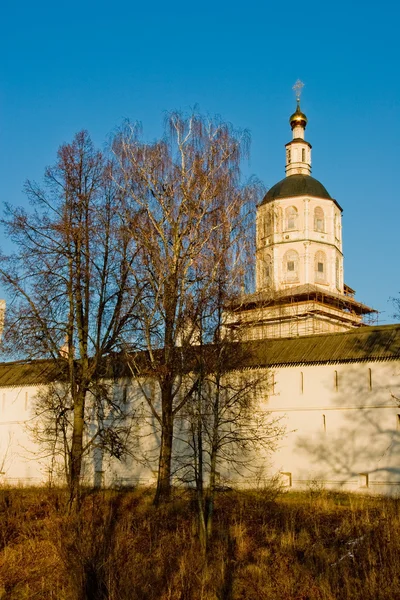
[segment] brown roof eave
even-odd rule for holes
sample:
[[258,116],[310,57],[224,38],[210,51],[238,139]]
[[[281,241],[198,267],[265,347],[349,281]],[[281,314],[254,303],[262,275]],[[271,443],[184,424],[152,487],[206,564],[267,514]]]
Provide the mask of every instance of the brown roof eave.
[[256,297],[252,294],[247,300],[245,297],[240,299],[231,305],[231,311],[236,312],[243,310],[250,310],[261,306],[262,307],[284,306],[285,305],[292,306],[290,299],[294,302],[315,302],[332,306],[336,306],[339,308],[347,308],[351,307],[353,311],[359,314],[365,314],[378,313],[378,311],[362,303],[357,301],[349,296],[335,294],[321,290],[310,289],[298,292],[293,291],[293,295],[287,294],[278,294],[274,297],[267,298],[263,299],[261,295]]
[[351,364],[357,363],[380,362],[384,362],[400,360],[400,354],[395,356],[387,357],[367,357],[361,358],[339,359],[330,360],[332,359],[316,361],[282,362],[278,362],[261,364],[256,367],[246,367],[249,368],[256,368],[260,369],[265,368],[278,368],[295,367],[318,366],[328,365]]

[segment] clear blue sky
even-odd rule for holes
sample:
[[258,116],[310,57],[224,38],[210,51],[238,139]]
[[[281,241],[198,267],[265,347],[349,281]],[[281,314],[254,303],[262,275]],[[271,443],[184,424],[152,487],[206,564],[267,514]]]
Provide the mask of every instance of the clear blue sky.
[[175,2],[79,2],[7,1],[2,5],[0,31],[0,199],[21,205],[25,200],[21,190],[25,179],[41,180],[44,168],[54,162],[58,146],[84,127],[100,146],[125,117],[141,121],[148,140],[161,134],[164,111],[198,106],[201,112],[220,115],[235,126],[252,131],[251,161],[247,168],[270,187],[284,176],[284,144],[291,139],[288,118],[296,106],[292,86],[298,77],[305,82],[301,105],[309,120],[306,136],[313,146],[313,176],[320,180],[344,209],[343,226],[346,283],[357,290],[357,298],[381,311],[380,322],[390,322],[393,309],[387,298],[400,292],[398,256],[400,210],[398,185],[400,129],[399,26],[400,4],[396,2],[347,1],[271,2],[206,1],[201,3]]

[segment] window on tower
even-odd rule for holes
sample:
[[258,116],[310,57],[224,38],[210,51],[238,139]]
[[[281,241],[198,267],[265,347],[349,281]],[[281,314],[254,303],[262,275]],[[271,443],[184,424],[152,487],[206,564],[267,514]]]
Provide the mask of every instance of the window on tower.
[[340,214],[338,213],[336,213],[334,217],[334,222],[335,238],[338,240],[340,240]]
[[338,257],[336,258],[335,267],[335,272],[336,286],[340,291],[340,262]]
[[314,230],[318,232],[324,232],[325,230],[324,210],[319,206],[315,208],[314,213]]
[[263,274],[262,279],[263,279],[262,283],[263,287],[270,287],[271,285],[272,273],[272,260],[271,256],[267,254],[265,257],[263,264]]
[[293,250],[288,250],[285,254],[283,258],[283,266],[284,280],[288,282],[293,282],[298,281],[299,277],[299,257],[297,252]]
[[290,148],[287,148],[286,152],[287,164],[290,164],[291,160],[291,152]]
[[287,207],[285,212],[286,220],[286,230],[296,230],[298,227],[298,213],[297,209],[293,206],[289,207]]
[[283,215],[282,208],[278,206],[277,210],[274,211],[275,217],[275,228],[277,232],[281,232],[283,229]]
[[324,252],[318,251],[315,255],[314,263],[315,263],[314,269],[315,273],[315,282],[319,282],[322,283],[326,281],[326,256]]
[[272,212],[268,211],[265,218],[264,225],[265,229],[264,230],[265,237],[266,237],[270,236],[273,232],[273,225]]
[[302,150],[302,162],[305,162],[306,158],[306,155],[304,147]]

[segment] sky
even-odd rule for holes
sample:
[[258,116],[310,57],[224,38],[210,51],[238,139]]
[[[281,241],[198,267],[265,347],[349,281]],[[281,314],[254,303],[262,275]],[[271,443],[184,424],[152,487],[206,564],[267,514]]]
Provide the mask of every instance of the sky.
[[[195,105],[204,114],[216,115],[251,133],[251,155],[244,172],[257,176],[268,188],[284,177],[284,144],[292,139],[288,119],[295,108],[294,83],[299,78],[305,83],[300,104],[308,119],[306,138],[313,146],[313,174],[343,208],[343,234],[345,282],[357,291],[356,298],[380,311],[378,323],[393,323],[393,307],[389,299],[400,292],[400,272],[398,262],[400,213],[398,183],[400,148],[400,47],[398,41],[400,2],[343,1],[329,2],[318,1],[288,2],[207,0],[200,3],[174,2],[97,1],[37,2],[3,0],[0,29],[0,201],[22,206],[27,202],[22,190],[26,179],[40,181],[47,166],[55,162],[57,149],[82,129],[88,130],[96,145],[103,148],[112,133],[127,118],[142,123],[145,137],[150,141],[162,135],[164,113],[178,109],[189,112]],[[10,247],[1,232],[0,247],[7,252]]]

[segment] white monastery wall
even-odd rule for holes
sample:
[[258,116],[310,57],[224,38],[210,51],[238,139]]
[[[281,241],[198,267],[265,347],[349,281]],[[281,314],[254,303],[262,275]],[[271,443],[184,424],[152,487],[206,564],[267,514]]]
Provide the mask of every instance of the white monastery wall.
[[[35,417],[35,405],[39,394],[43,393],[45,386],[15,386],[0,388],[0,484],[21,485],[39,485],[64,481],[65,471],[62,455],[58,455],[55,459],[47,446],[39,444],[34,431],[38,421]],[[131,444],[132,456],[121,461],[107,456],[100,449],[95,448],[84,458],[82,480],[89,485],[130,485],[155,481],[159,442],[158,428],[150,414],[143,410],[143,398],[137,385],[126,385],[126,381],[114,386],[115,397],[125,388],[127,412],[127,422],[131,428]],[[89,427],[91,434],[96,432],[96,425],[94,420]],[[90,406],[87,413],[90,419]]]
[[272,414],[279,414],[284,418],[288,433],[273,458],[275,471],[288,474],[284,476],[287,485],[305,487],[317,480],[328,487],[389,493],[398,493],[400,489],[400,407],[396,398],[400,398],[400,363],[396,361],[278,368],[274,372],[274,392],[266,402]]
[[43,483],[47,479],[46,468],[46,461],[41,461],[38,448],[30,434],[32,402],[40,388],[36,386],[23,386],[21,387],[8,387],[0,388],[0,483],[5,482],[17,485],[23,484],[27,485],[32,484]]
[[[285,485],[296,487],[308,487],[316,482],[330,488],[387,493],[398,493],[400,488],[400,407],[396,398],[400,398],[400,361],[384,361],[327,365],[281,367],[270,370],[270,385],[261,401],[261,409],[270,412],[272,418],[281,417],[287,434],[280,442],[276,453],[250,459],[248,464],[265,466],[264,477],[281,474]],[[49,481],[50,458],[32,437],[32,413],[35,397],[41,388],[33,386],[0,388],[0,483],[20,485],[42,484]],[[156,477],[159,437],[158,427],[150,415],[137,386],[126,382],[118,385],[119,390],[128,389],[128,404],[134,411],[135,418],[132,429],[133,456],[123,461],[107,458],[96,449],[86,460],[83,480],[100,485],[154,483]],[[253,469],[246,474],[245,469],[241,481],[229,467],[220,470],[227,483],[257,485]]]

